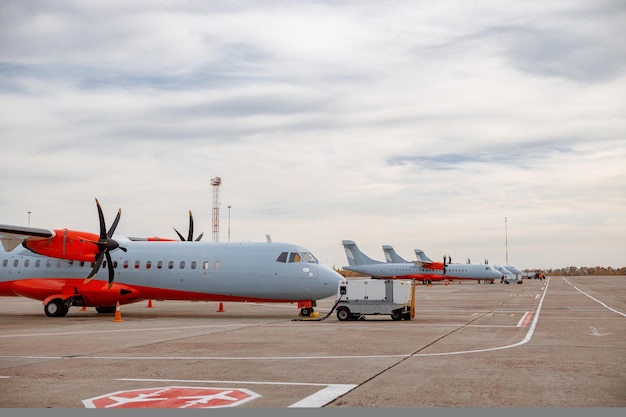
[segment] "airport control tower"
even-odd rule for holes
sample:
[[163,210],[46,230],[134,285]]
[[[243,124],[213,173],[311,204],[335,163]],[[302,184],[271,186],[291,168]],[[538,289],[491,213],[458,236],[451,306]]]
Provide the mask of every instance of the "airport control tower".
[[219,204],[220,206],[219,197],[219,189],[221,185],[221,177],[215,177],[211,179],[212,193],[213,198],[212,199],[213,204],[212,211],[212,237],[214,242],[219,242]]

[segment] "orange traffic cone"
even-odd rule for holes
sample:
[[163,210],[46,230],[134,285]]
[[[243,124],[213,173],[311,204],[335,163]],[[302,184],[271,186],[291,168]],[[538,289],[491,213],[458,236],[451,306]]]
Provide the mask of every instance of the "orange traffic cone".
[[153,300],[149,299],[148,304],[146,308],[153,308],[152,301]]
[[123,322],[122,318],[121,317],[121,311],[119,302],[117,302],[116,305],[115,317],[113,321],[114,322]]
[[223,312],[225,311],[224,308],[223,304],[224,303],[220,302],[219,307],[217,311],[218,312]]

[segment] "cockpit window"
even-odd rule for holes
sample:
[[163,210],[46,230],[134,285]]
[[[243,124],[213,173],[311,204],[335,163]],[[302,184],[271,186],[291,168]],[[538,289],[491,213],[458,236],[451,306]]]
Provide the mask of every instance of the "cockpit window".
[[301,256],[297,253],[293,252],[295,253],[290,253],[289,259],[289,263],[300,262],[302,261]]
[[290,263],[298,263],[302,262],[309,263],[319,263],[313,254],[309,252],[304,252],[300,253],[294,252],[289,253],[287,252],[282,252],[276,260],[277,262]]
[[308,252],[304,252],[300,254],[304,261],[304,262],[311,263],[319,263],[318,261],[312,253]]

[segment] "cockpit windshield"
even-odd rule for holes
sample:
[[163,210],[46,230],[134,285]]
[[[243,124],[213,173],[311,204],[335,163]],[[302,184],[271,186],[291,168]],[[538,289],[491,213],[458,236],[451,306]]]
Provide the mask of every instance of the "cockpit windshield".
[[319,263],[319,262],[312,253],[308,252],[299,253],[304,261],[304,262],[311,263]]
[[302,253],[294,252],[289,253],[287,252],[282,252],[276,259],[277,262],[288,263],[297,263],[301,262],[308,263],[319,263],[312,253],[308,252],[300,252]]

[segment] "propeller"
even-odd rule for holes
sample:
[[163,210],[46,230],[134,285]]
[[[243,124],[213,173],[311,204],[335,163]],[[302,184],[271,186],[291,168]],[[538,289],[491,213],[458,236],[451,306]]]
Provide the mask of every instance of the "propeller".
[[[188,236],[186,240],[181,233],[180,233],[174,228],[175,231],[179,237],[181,241],[192,241],[193,239],[193,231],[194,225],[192,213],[193,212],[189,211],[189,227]],[[203,236],[203,232],[194,240],[196,241],[200,241]]]
[[85,284],[89,282],[98,271],[103,263],[103,259],[106,258],[108,271],[108,288],[110,289],[113,283],[115,274],[114,267],[111,257],[110,252],[111,251],[119,248],[125,252],[128,250],[124,247],[120,247],[119,243],[112,238],[121,216],[121,210],[119,208],[115,220],[107,232],[103,213],[99,201],[95,199],[98,211],[100,228],[100,233],[99,240],[95,242],[98,248],[98,253],[96,256],[95,264],[92,270],[84,282]]
[[443,258],[443,274],[445,277],[447,264],[446,261],[446,255],[444,255]]

